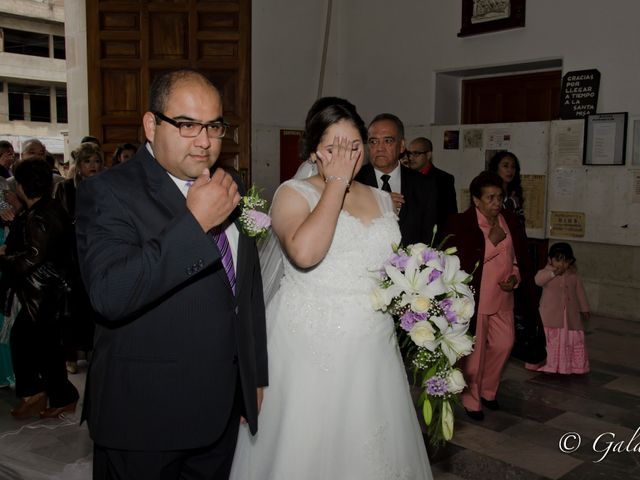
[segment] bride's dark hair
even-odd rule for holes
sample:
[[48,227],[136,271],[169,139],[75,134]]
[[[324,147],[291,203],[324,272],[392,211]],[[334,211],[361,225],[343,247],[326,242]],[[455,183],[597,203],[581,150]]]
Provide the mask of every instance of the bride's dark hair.
[[337,97],[322,97],[315,102],[310,109],[307,115],[305,123],[305,132],[301,138],[300,149],[300,157],[302,161],[306,160],[316,151],[317,147],[320,142],[325,131],[332,125],[342,120],[350,120],[358,130],[362,138],[364,144],[367,140],[367,129],[362,119],[357,112],[356,107],[347,100]]

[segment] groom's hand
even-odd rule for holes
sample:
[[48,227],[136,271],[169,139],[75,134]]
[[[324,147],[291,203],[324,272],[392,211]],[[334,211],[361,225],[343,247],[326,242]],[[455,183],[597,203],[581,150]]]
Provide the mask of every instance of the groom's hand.
[[[257,395],[257,411],[259,415],[261,408],[261,407],[263,400],[263,396],[264,394],[262,386],[261,387],[257,388],[256,397]],[[240,421],[241,425],[247,422],[245,418],[241,416]]]
[[202,173],[195,181],[189,189],[187,196],[187,207],[191,212],[202,228],[206,232],[225,221],[238,204],[240,200],[240,196],[238,192],[237,185],[231,176],[221,168],[218,168],[211,177],[208,170],[204,169]]

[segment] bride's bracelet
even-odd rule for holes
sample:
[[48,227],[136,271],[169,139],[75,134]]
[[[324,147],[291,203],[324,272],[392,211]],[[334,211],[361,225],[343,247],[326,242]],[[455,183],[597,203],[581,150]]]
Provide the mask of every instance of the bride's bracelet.
[[344,183],[346,185],[347,189],[350,187],[350,182],[348,181],[343,177],[339,176],[332,175],[325,178],[325,183],[329,183],[333,181],[340,181]]

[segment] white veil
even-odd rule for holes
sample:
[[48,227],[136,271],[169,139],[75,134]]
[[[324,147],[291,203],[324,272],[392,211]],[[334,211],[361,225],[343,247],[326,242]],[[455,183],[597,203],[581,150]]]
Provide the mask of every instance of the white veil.
[[[261,268],[263,287],[265,305],[268,305],[279,288],[281,280],[284,274],[283,259],[283,252],[277,237],[271,229],[268,235],[258,246],[258,250]],[[308,160],[301,164],[293,178],[299,180],[305,179],[317,174],[317,167],[315,163]]]

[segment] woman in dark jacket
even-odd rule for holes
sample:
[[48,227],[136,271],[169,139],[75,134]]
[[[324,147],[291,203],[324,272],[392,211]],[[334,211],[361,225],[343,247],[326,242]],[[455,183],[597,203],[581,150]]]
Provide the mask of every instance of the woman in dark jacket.
[[[92,350],[96,316],[80,277],[79,268],[75,254],[75,234],[72,245],[74,254],[73,269],[70,273],[71,292],[71,311],[63,326],[63,344],[65,348],[66,366],[68,372],[74,374],[78,369],[78,351],[87,353]],[[103,153],[99,146],[91,142],[86,142],[80,144],[72,153],[72,164],[74,176],[57,185],[54,197],[60,201],[75,225],[76,197],[77,186],[85,179],[103,171],[104,161]]]
[[456,246],[462,269],[468,272],[474,272],[472,284],[476,305],[476,311],[470,323],[470,330],[477,336],[473,353],[462,362],[463,374],[468,386],[462,396],[462,402],[469,416],[475,420],[483,420],[482,405],[494,411],[499,408],[496,398],[501,373],[512,349],[514,341],[514,292],[516,288],[531,292],[533,278],[529,264],[524,228],[513,213],[502,209],[503,193],[502,179],[494,173],[484,171],[471,181],[470,190],[473,205],[464,212],[450,217],[444,234],[449,236],[446,247]]
[[65,278],[71,263],[70,244],[72,233],[69,217],[59,203],[51,198],[52,172],[48,164],[42,158],[22,161],[16,168],[14,174],[17,184],[17,194],[26,206],[13,223],[5,246],[0,248],[0,268],[8,302],[19,300],[21,307],[11,331],[10,343],[16,382],[16,395],[21,398],[20,404],[10,412],[13,416],[20,418],[38,415],[42,418],[56,417],[63,413],[75,411],[79,395],[75,387],[68,381],[61,344],[61,318],[65,313],[67,286]]

